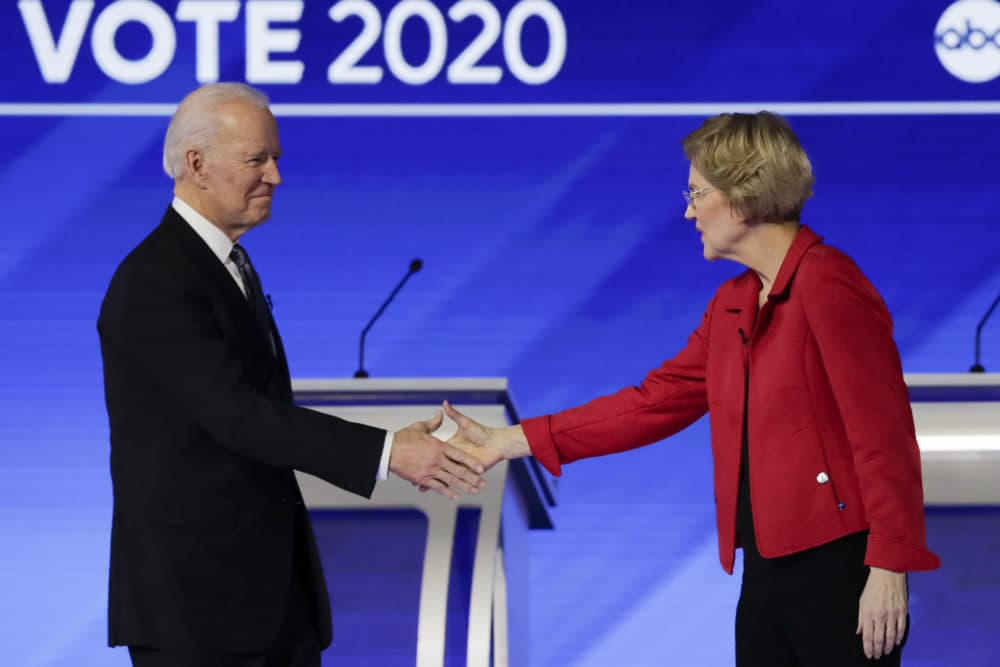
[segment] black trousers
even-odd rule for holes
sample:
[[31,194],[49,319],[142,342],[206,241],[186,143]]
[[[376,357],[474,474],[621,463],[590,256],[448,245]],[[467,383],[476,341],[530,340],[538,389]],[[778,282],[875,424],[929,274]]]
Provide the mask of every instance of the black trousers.
[[321,650],[317,636],[315,616],[312,610],[312,603],[300,577],[296,577],[284,625],[274,645],[267,652],[259,654],[234,654],[180,650],[166,650],[129,647],[133,667],[321,667]]
[[902,645],[893,647],[892,652],[876,661],[865,658],[861,636],[856,634],[859,601],[870,570],[862,564],[865,540],[863,534],[849,537],[787,559],[761,560],[758,554],[745,554],[743,586],[736,614],[736,667],[898,667],[909,630],[909,625]]
[[296,535],[296,562],[285,620],[274,645],[262,654],[234,654],[198,651],[129,647],[133,667],[320,667],[322,648],[319,643],[316,620],[317,616],[307,580],[307,564],[302,536]]

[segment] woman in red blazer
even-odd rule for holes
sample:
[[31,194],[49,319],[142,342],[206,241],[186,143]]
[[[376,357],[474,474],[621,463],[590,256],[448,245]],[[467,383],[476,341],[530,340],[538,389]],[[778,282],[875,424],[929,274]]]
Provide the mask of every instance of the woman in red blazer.
[[725,258],[747,266],[747,271],[720,286],[684,350],[651,372],[642,383],[572,409],[492,430],[445,406],[460,428],[452,442],[470,447],[489,466],[504,458],[533,455],[556,476],[562,463],[631,449],[663,439],[710,413],[720,561],[731,574],[736,546],[744,550],[744,575],[736,622],[737,667],[848,667],[881,658],[880,664],[898,664],[908,624],[906,571],[936,569],[940,560],[926,548],[919,452],[890,316],[881,297],[851,259],[799,222],[814,181],[809,161],[788,124],[774,113],[724,114],[711,118],[682,142],[691,166],[685,218],[695,222],[707,260]]

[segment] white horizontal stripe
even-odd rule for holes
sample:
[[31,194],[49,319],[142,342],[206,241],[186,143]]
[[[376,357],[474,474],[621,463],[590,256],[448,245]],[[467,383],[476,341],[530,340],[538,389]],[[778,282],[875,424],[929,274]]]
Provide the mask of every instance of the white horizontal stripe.
[[[702,117],[724,112],[753,112],[766,109],[790,116],[950,115],[1000,115],[1000,101],[822,102],[763,102],[664,103],[593,103],[421,104],[366,104],[274,103],[271,108],[277,116],[314,117],[670,117]],[[0,116],[92,116],[105,117],[128,116],[171,116],[177,104],[156,103],[0,103]]]
[[145,103],[125,104],[83,103],[0,103],[0,116],[97,116],[101,117],[124,116],[171,116],[178,104],[149,104]]
[[924,453],[934,452],[969,453],[1000,452],[1000,434],[989,434],[969,435],[965,434],[943,435],[918,435],[917,438],[920,451]]

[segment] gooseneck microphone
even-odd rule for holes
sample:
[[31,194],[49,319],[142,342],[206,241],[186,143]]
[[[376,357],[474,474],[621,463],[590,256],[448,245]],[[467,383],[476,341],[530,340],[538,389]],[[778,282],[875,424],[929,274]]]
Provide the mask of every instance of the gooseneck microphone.
[[354,378],[365,378],[369,377],[369,373],[364,369],[364,358],[365,342],[367,333],[411,276],[422,269],[423,263],[421,259],[415,258],[410,262],[408,271],[392,291],[378,310],[372,317],[363,330],[360,337],[359,348],[359,361],[358,368],[354,374]]
[[980,353],[981,333],[984,326],[1000,302],[1000,293],[997,297],[993,302],[977,326],[975,336],[975,356],[974,363],[969,372],[978,373],[982,373],[986,371],[980,362]]

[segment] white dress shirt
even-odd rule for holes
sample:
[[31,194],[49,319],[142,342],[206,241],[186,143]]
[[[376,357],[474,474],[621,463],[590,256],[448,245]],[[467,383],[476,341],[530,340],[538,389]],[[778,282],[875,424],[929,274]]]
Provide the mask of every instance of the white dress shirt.
[[[206,244],[227,270],[234,280],[245,297],[247,292],[238,268],[230,256],[234,243],[222,230],[181,199],[175,196],[172,202],[172,207]],[[390,453],[393,445],[394,435],[393,431],[387,431],[376,478],[378,480],[388,479]]]

